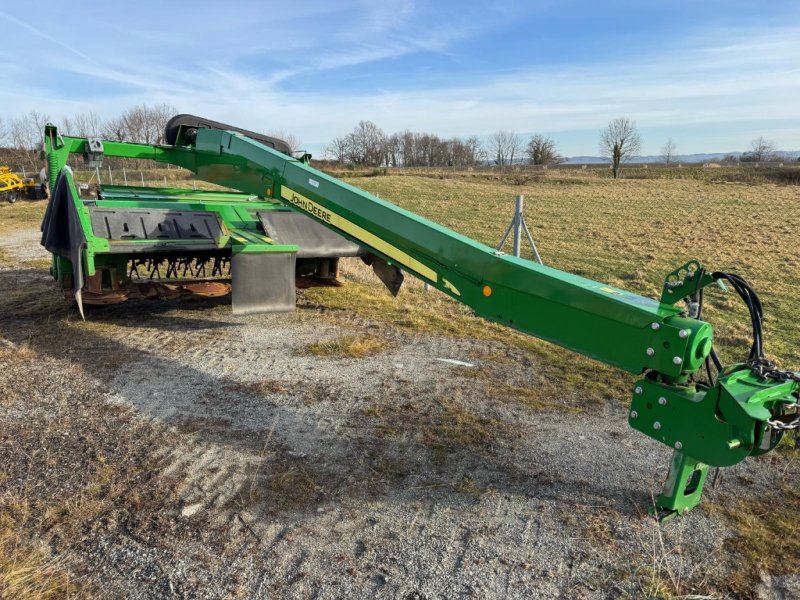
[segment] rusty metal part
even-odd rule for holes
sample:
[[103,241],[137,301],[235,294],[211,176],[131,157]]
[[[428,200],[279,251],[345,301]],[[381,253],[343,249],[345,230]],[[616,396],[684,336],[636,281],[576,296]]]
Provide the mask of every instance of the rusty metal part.
[[85,290],[82,293],[82,303],[88,305],[106,305],[117,304],[126,301],[129,296],[128,292],[125,290],[108,290],[96,292]]
[[231,293],[232,287],[230,281],[198,281],[167,283],[150,280],[139,282],[129,282],[128,289],[132,298],[142,298],[166,300],[174,300],[182,296],[203,297],[211,298],[224,296]]
[[153,299],[158,297],[158,283],[153,281],[146,281],[141,283],[135,282],[131,282],[129,286],[132,296],[138,298],[149,298]]
[[181,288],[187,293],[194,296],[205,297],[220,297],[231,293],[232,287],[230,283],[215,281],[201,281],[182,284]]
[[167,284],[154,281],[145,281],[143,282],[131,282],[128,287],[131,291],[132,297],[139,298],[170,300],[179,298],[181,294],[181,286],[174,284]]
[[160,283],[157,284],[158,288],[158,298],[162,300],[171,300],[178,299],[181,295],[181,285]]
[[[119,285],[119,280],[116,269],[112,268],[98,268],[94,275],[87,277],[85,284],[80,296],[81,302],[88,305],[104,305],[117,304],[126,301],[129,297],[129,291]],[[103,280],[106,273],[111,287],[104,287]],[[71,295],[75,297],[74,291]]]

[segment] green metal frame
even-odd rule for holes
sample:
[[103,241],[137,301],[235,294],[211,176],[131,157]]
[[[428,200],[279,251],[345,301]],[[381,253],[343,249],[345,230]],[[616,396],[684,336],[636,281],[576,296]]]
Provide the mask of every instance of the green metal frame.
[[[660,301],[502,253],[347,184],[311,167],[306,160],[296,160],[235,132],[200,128],[192,145],[183,141],[182,131],[174,147],[104,142],[105,155],[152,159],[190,169],[200,179],[285,205],[304,213],[369,250],[374,254],[474,309],[479,315],[644,377],[635,386],[629,421],[633,428],[675,450],[666,488],[655,507],[662,518],[684,512],[700,501],[707,465],[728,466],[769,450],[777,444],[782,433],[773,431],[766,422],[797,403],[798,383],[761,380],[748,368],[736,364],[724,370],[713,387],[693,382],[690,376],[702,367],[712,347],[713,331],[708,323],[689,317],[676,303],[713,281],[693,260],[667,276]],[[45,139],[51,185],[71,152],[83,153],[87,140],[58,136],[54,128],[47,128]],[[211,201],[198,199],[199,210],[210,210]],[[218,202],[213,210],[224,210]]]

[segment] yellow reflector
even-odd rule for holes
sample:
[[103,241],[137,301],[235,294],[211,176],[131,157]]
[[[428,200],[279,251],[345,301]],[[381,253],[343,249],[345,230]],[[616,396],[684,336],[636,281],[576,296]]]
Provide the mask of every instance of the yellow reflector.
[[492,292],[492,288],[489,286],[487,285],[483,287],[483,295],[487,297],[491,296]]

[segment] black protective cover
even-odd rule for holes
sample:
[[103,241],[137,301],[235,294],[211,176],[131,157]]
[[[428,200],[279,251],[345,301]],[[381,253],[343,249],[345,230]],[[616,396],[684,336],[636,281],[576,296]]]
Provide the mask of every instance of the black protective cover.
[[360,256],[365,256],[366,252],[363,248],[301,213],[285,210],[272,210],[270,211],[259,211],[257,214],[263,226],[266,235],[271,238],[274,242],[282,244],[296,244],[298,247],[297,258],[326,258]]
[[165,129],[165,142],[170,145],[175,145],[177,140],[180,126],[188,127],[214,129],[238,132],[265,145],[285,154],[290,155],[292,150],[288,144],[283,140],[205,118],[194,115],[186,114],[179,114],[172,117],[168,122]]
[[[89,210],[94,236],[105,238],[115,242],[110,248],[110,253],[149,252],[155,249],[172,251],[179,250],[204,250],[217,248],[219,240],[223,234],[220,218],[216,212],[202,211],[182,211],[167,209],[141,208],[123,208],[90,206]],[[153,244],[125,243],[135,240],[151,240]],[[182,243],[191,240],[192,244]]]

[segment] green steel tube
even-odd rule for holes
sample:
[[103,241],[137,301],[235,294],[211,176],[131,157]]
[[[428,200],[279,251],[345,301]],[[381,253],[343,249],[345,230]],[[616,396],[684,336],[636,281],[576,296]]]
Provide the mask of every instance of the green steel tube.
[[226,131],[199,129],[196,140],[196,173],[201,179],[255,194],[274,196],[364,246],[377,255],[473,308],[479,315],[635,373],[652,369],[672,379],[698,370],[710,349],[711,327],[706,323],[682,317],[680,308],[520,258],[504,254],[345,183],[244,136]]

